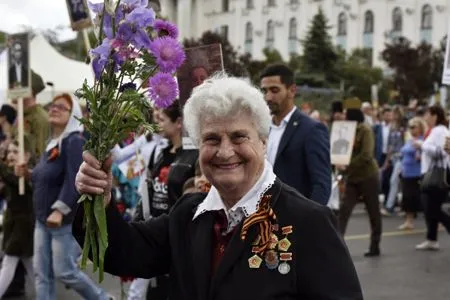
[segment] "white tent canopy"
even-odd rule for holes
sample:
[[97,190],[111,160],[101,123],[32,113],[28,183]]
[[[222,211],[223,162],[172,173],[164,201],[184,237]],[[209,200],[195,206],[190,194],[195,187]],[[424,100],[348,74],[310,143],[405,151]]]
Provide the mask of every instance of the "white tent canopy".
[[[93,73],[90,66],[84,63],[70,59],[62,55],[48,43],[46,39],[41,35],[36,35],[30,43],[30,65],[34,72],[40,75],[45,83],[51,82],[54,87],[46,86],[45,90],[40,93],[37,98],[39,103],[48,103],[52,99],[54,95],[65,92],[72,93],[81,87],[84,80],[87,79],[89,84],[92,84],[94,80]],[[7,97],[7,49],[0,54],[0,104],[8,102]]]

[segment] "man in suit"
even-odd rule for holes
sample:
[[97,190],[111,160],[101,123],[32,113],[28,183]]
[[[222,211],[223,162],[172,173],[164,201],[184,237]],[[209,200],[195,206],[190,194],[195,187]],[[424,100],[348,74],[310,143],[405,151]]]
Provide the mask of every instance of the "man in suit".
[[19,43],[15,43],[10,49],[11,52],[10,57],[9,80],[9,85],[10,89],[21,87],[28,87],[28,66],[27,55],[24,50],[22,45]]
[[283,64],[276,64],[266,67],[260,77],[262,90],[273,117],[268,143],[267,157],[269,161],[273,166],[275,174],[284,182],[293,187],[306,197],[324,205],[328,202],[331,192],[331,174],[329,133],[325,125],[313,120],[298,110],[294,103],[296,88],[293,71]]

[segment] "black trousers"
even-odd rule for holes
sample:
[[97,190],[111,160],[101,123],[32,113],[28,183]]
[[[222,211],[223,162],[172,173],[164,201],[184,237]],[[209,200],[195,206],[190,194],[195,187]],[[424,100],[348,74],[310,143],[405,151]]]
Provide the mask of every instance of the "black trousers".
[[17,266],[13,280],[3,296],[3,298],[13,297],[17,297],[21,296],[25,294],[25,269],[20,260]]
[[381,239],[382,227],[382,221],[379,206],[379,202],[378,198],[379,192],[379,178],[377,173],[376,175],[363,181],[356,183],[347,183],[343,199],[340,206],[339,215],[339,228],[342,235],[344,236],[348,223],[349,219],[356,204],[357,204],[361,198],[366,207],[369,217],[371,232],[371,241],[370,248],[378,248]]
[[443,224],[446,229],[450,234],[450,216],[442,210],[442,205],[446,200],[448,196],[448,190],[436,190],[431,192],[422,192],[422,199],[425,216],[427,227],[427,240],[433,241],[437,241],[438,227],[439,223]]

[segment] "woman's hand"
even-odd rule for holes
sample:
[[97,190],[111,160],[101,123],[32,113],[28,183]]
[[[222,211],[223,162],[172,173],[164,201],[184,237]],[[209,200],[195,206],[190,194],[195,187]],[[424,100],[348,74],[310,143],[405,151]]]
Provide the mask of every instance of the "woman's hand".
[[413,142],[413,146],[417,149],[421,149],[423,143],[424,142],[420,140],[416,140]]
[[63,218],[63,214],[59,211],[58,210],[54,210],[49,216],[46,221],[47,226],[50,228],[57,228],[61,227]]
[[103,194],[104,196],[105,207],[109,205],[111,199],[112,175],[111,167],[112,163],[112,158],[109,156],[102,166],[98,160],[91,154],[86,151],[83,154],[83,161],[77,174],[75,182],[75,186],[80,194],[85,194],[98,195]]
[[14,171],[16,176],[18,177],[22,177],[29,178],[31,173],[31,172],[28,168],[27,164],[25,163],[21,163],[23,164],[19,164],[15,165]]

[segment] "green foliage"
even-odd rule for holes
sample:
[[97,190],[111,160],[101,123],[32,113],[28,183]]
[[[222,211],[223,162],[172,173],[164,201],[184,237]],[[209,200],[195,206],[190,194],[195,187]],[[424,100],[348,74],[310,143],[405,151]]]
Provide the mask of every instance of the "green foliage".
[[253,83],[257,86],[259,85],[259,76],[263,69],[269,65],[275,63],[283,62],[281,54],[275,49],[272,50],[268,48],[264,48],[263,51],[265,58],[264,60],[253,60],[249,54],[242,56],[240,59],[243,64],[247,69],[248,75]]
[[442,68],[444,60],[445,46],[445,42],[441,45],[440,49],[433,49],[431,45],[424,43],[414,46],[407,38],[401,37],[396,39],[391,43],[386,45],[385,49],[382,53],[382,58],[394,72],[393,80],[395,89],[399,91],[400,95],[400,100],[403,104],[407,104],[411,98],[415,98],[421,100],[428,97],[434,93],[434,88],[435,84],[440,85],[442,73]]
[[321,8],[320,7],[318,12],[314,17],[308,31],[306,37],[302,42],[304,50],[303,61],[303,71],[307,73],[324,73],[327,78],[333,74],[335,64],[338,58],[338,57],[332,43],[331,37],[328,32],[330,28],[328,21]]

